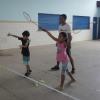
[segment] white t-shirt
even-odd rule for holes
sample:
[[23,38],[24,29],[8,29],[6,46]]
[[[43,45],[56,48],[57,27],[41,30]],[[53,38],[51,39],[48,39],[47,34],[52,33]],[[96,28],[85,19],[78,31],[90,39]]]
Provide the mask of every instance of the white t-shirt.
[[67,23],[64,25],[59,25],[59,34],[61,32],[65,32],[67,36],[68,33],[71,33],[71,29],[69,24]]

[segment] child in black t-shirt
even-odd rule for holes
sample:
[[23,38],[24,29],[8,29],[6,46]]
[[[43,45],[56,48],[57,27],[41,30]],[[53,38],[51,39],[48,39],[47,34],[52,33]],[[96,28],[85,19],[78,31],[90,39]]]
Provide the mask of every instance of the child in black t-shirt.
[[23,45],[20,45],[22,56],[23,54],[23,62],[25,65],[27,70],[25,74],[25,76],[29,76],[31,74],[32,70],[30,68],[29,63],[30,59],[30,55],[29,46],[30,42],[29,38],[30,34],[28,31],[24,31],[22,34],[23,37],[15,36],[17,35],[8,34],[8,36],[12,36],[16,38],[18,38],[18,40],[21,40],[22,44]]

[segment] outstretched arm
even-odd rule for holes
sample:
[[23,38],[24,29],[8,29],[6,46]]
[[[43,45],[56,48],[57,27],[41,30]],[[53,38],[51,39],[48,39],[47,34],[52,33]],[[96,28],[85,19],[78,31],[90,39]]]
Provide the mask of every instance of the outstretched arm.
[[53,36],[50,32],[45,29],[41,28],[41,30],[47,33],[54,41],[58,42],[59,40],[59,39]]
[[19,36],[11,34],[12,33],[8,33],[8,36],[11,36],[17,38],[21,38]]

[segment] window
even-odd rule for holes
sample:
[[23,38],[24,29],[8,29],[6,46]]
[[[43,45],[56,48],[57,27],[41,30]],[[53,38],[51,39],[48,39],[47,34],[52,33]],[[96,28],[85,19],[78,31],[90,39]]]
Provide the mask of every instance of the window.
[[82,29],[89,29],[90,27],[90,17],[88,16],[73,16],[73,30]]
[[38,13],[38,26],[45,28],[49,30],[58,30],[59,24],[59,15],[57,14],[50,14]]

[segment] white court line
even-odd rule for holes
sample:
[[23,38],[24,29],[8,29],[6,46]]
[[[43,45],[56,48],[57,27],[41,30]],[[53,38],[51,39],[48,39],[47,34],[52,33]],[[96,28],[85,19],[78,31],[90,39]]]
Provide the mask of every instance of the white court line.
[[[13,73],[22,77],[24,77],[29,80],[36,83],[37,84],[38,84],[47,88],[51,90],[56,91],[56,92],[61,94],[74,100],[80,100],[80,99],[70,95],[66,93],[60,91],[52,87],[47,85],[44,83],[38,81],[32,78],[24,76],[24,75],[16,71],[6,67],[5,69]],[[3,66],[2,68],[4,68]],[[0,67],[1,67],[1,66],[0,65]]]

